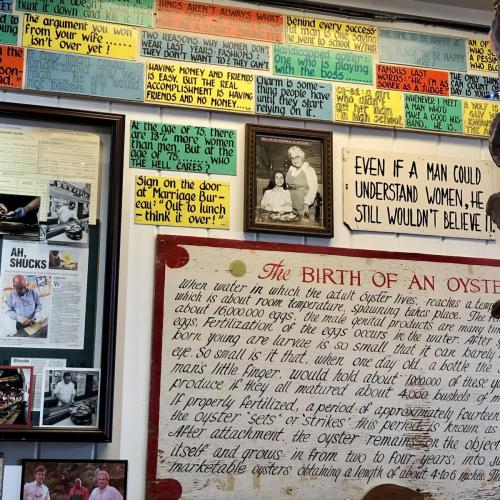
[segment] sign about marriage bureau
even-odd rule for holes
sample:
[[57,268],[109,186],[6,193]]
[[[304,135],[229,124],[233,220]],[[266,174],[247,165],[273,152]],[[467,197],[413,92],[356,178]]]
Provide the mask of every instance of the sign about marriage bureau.
[[170,178],[136,175],[135,220],[136,224],[210,228],[217,229],[229,229],[230,200],[229,195],[229,183],[195,179]]
[[493,224],[485,212],[486,201],[494,191],[493,166],[490,161],[459,158],[429,157],[388,152],[375,152],[371,150],[343,149],[344,221],[352,230],[360,230],[484,239],[495,239]]
[[[4,240],[2,248],[1,269],[0,277],[2,296],[0,311],[0,347],[13,347],[55,349],[82,349],[84,345],[84,335],[86,303],[88,249],[72,247],[60,247],[43,243]],[[63,251],[71,258],[72,266],[64,267],[52,258]],[[27,289],[21,298],[17,295],[21,284]]]
[[496,368],[500,350],[500,322],[490,316],[491,305],[500,298],[499,261],[387,253],[247,242],[159,236],[156,297],[148,475],[152,482],[150,492],[179,483],[185,496],[195,500],[219,497],[221,485],[231,484],[227,498],[279,499],[284,488],[296,497],[317,500],[332,498],[357,500],[378,484],[393,483],[428,492],[431,498],[460,500],[495,497],[500,477],[499,457],[500,377]]

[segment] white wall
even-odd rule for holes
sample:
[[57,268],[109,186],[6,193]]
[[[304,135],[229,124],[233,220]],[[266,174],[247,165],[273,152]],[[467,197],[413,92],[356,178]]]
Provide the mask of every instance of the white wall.
[[[392,151],[438,156],[489,159],[487,141],[400,131],[380,130],[311,122],[273,119],[187,109],[179,109],[131,104],[98,102],[60,97],[47,97],[4,92],[0,97],[3,101],[126,114],[128,131],[130,119],[237,129],[238,139],[237,177],[209,176],[215,179],[230,182],[231,196],[230,231],[177,228],[161,228],[137,225],[133,223],[134,176],[151,172],[128,168],[128,137],[125,141],[125,152],[119,300],[113,442],[109,444],[0,443],[0,451],[4,452],[7,463],[13,464],[22,458],[120,458],[129,460],[128,499],[139,500],[144,498],[147,429],[154,270],[155,239],[158,234],[176,234],[220,238],[274,241],[341,247],[494,258],[500,258],[500,249],[497,243],[463,239],[360,232],[353,233],[342,223],[342,205],[341,152],[344,147]],[[334,235],[333,239],[247,234],[243,232],[244,205],[244,127],[246,123],[255,123],[327,130],[333,133],[334,209]],[[490,16],[487,12],[413,1],[381,0],[375,5],[377,9],[396,10],[401,12],[488,24]],[[403,23],[389,25],[414,30],[452,33],[448,30]],[[344,0],[336,4],[375,8],[372,2],[361,0]],[[176,176],[169,172],[161,175]],[[179,174],[186,178],[190,174]]]

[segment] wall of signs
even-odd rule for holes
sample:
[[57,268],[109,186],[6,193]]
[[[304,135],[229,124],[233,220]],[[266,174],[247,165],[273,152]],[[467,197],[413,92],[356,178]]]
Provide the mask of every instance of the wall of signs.
[[488,136],[488,121],[500,108],[491,97],[498,89],[496,59],[484,34],[453,36],[425,31],[405,31],[377,24],[368,24],[344,18],[314,17],[261,8],[253,9],[233,2],[217,4],[184,0],[77,2],[69,0],[20,0],[14,3],[3,0],[0,18],[0,87],[41,92],[48,92],[241,113],[344,123],[480,137]]

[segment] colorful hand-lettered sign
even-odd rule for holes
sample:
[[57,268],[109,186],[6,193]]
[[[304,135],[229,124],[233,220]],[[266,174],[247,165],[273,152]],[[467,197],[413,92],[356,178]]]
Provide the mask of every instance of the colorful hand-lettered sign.
[[468,54],[468,69],[471,71],[485,72],[498,74],[499,67],[497,58],[491,47],[491,46],[488,40],[472,38],[467,38]]
[[403,93],[384,90],[367,89],[359,87],[351,87],[338,85],[335,89],[335,121],[353,123],[365,125],[376,125],[380,126],[401,128],[404,126],[403,115]]
[[463,106],[464,134],[469,135],[485,137],[489,137],[492,122],[496,114],[500,112],[500,103],[497,101],[488,102],[484,101],[470,100],[463,100]]
[[354,24],[335,20],[319,19],[305,17],[291,16],[287,16],[286,21],[286,34],[285,39],[286,43],[310,45],[325,48],[343,49],[362,52],[376,53],[378,40],[377,35],[377,28],[373,26]]
[[229,216],[230,210],[229,183],[205,180],[178,178],[172,178],[138,175],[136,179],[135,200],[135,223],[139,224],[206,228],[229,229]]
[[234,40],[210,38],[193,35],[184,35],[174,32],[142,31],[141,54],[143,56],[194,62],[208,64],[231,66],[247,69],[269,70],[269,46],[263,44]]
[[144,67],[141,63],[75,55],[28,49],[26,60],[26,79],[25,88],[32,90],[39,90],[51,92],[67,93],[99,97],[142,101],[144,97]]
[[405,122],[407,128],[456,133],[463,133],[462,104],[462,100],[428,95],[414,94],[405,94]]
[[22,88],[24,60],[24,49],[20,47],[0,45],[0,86],[16,88]]
[[236,175],[236,130],[185,125],[178,125],[152,122],[132,121],[130,127],[130,167],[212,174]]
[[102,0],[98,1],[92,0],[16,0],[16,6],[17,10],[60,16],[91,19],[121,24],[142,26],[149,27],[153,27],[154,0]]
[[23,43],[25,47],[102,57],[132,60],[136,59],[137,41],[137,29],[129,26],[116,25],[90,21],[83,21],[78,19],[62,18],[40,15],[34,15],[27,13],[24,15],[23,38]]
[[148,61],[147,68],[145,101],[167,104],[213,108],[244,112],[254,112],[254,75],[233,71],[216,69],[209,67],[204,68],[193,65]]
[[0,43],[8,45],[17,45],[19,22],[19,17],[14,15],[8,14],[0,14]]
[[456,96],[476,98],[477,99],[492,98],[499,89],[499,82],[498,78],[481,75],[477,75],[451,72],[450,74],[451,94]]
[[467,71],[466,39],[426,33],[403,31],[379,28],[379,56],[380,62],[457,71]]
[[274,45],[274,74],[320,79],[334,80],[347,82],[373,84],[373,56],[369,54],[331,49],[321,49],[309,47],[289,45]]
[[256,114],[292,117],[294,118],[332,120],[332,84],[284,78],[261,76],[256,76]]
[[449,95],[449,81],[448,72],[420,68],[401,66],[397,66],[382,64],[377,64],[377,88],[384,89],[441,95]]
[[227,37],[276,42],[283,42],[283,16],[275,13],[258,10],[238,8],[208,3],[185,1],[157,0],[157,16],[156,23],[157,27],[183,31],[193,32]]

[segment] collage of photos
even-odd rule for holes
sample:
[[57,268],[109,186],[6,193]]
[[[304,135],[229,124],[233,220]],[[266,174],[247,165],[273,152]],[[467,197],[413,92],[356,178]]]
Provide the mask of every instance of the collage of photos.
[[126,500],[127,466],[127,461],[121,460],[116,461],[106,460],[84,461],[70,460],[63,461],[53,460],[23,460],[21,500],[97,500],[101,499],[112,500]]

